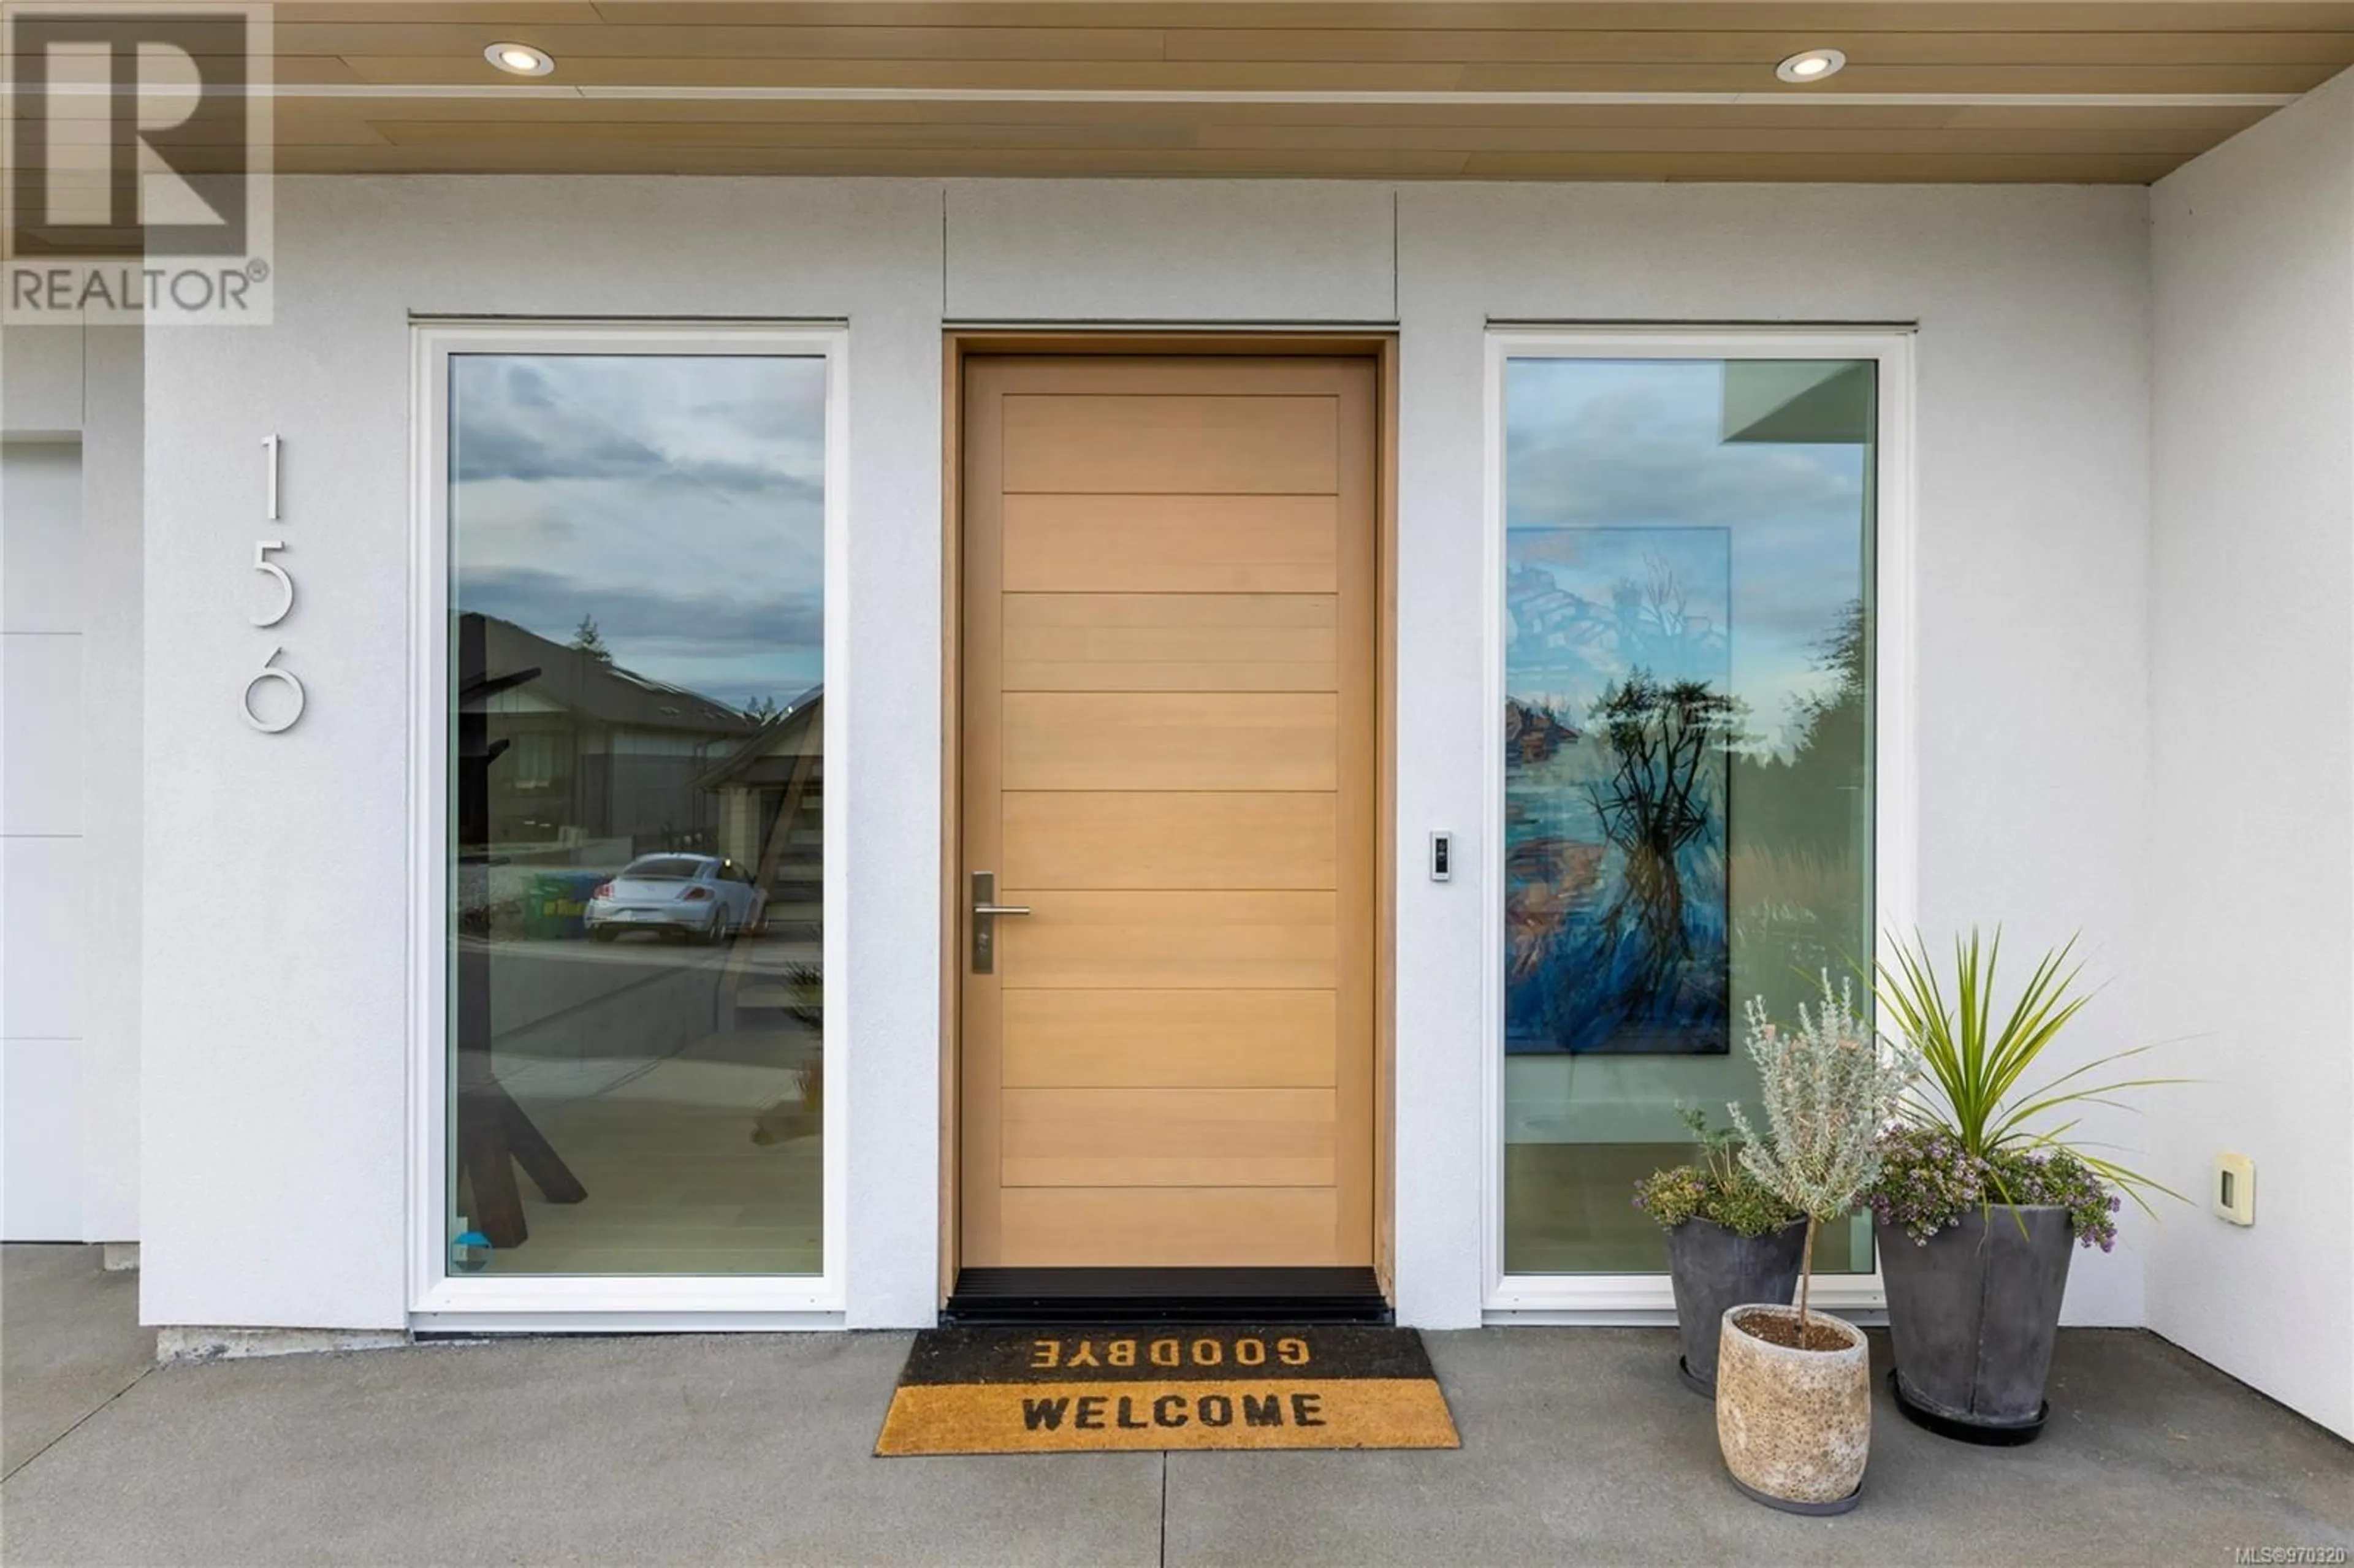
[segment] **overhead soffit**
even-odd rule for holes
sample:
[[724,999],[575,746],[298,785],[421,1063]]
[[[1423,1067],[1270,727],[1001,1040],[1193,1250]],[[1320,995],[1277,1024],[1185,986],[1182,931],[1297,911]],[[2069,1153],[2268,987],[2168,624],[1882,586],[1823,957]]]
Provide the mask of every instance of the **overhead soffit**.
[[[499,0],[436,4],[304,0],[274,7],[276,158],[280,171],[1055,175],[1224,175],[1540,179],[2150,182],[2354,63],[2354,4],[2025,0],[1789,4],[1777,1],[1353,4],[1341,0],[1038,0],[771,3],[768,0]],[[1820,46],[1844,50],[1849,65],[1827,82],[1793,86],[1775,77],[1779,59]],[[482,58],[486,45],[511,38],[547,51],[557,69],[543,79],[504,76]]]

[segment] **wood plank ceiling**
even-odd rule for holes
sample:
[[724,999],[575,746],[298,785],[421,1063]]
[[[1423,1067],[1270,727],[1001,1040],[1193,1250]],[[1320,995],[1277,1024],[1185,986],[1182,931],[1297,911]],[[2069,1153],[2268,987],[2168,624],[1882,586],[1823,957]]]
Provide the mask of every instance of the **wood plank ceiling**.
[[[305,0],[276,6],[277,140],[281,172],[401,171],[983,175],[1205,175],[1447,178],[2149,182],[2354,63],[2354,4],[2257,0],[1879,0],[1358,4],[1334,0],[875,0],[811,4],[750,0],[483,0],[429,4]],[[538,47],[557,62],[546,78],[509,77],[484,61],[484,47],[504,39]],[[1777,80],[1777,60],[1821,46],[1845,51],[1845,70],[1809,86]]]

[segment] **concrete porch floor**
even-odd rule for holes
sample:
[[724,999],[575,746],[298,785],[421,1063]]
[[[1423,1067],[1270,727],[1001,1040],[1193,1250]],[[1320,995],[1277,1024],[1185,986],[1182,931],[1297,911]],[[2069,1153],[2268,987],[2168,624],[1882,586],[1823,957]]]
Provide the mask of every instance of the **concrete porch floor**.
[[95,1248],[7,1247],[0,1271],[0,1410],[8,1473],[0,1487],[0,1560],[11,1564],[591,1563],[1556,1564],[1561,1563],[2232,1563],[2235,1547],[2354,1547],[2354,1448],[2150,1335],[2075,1330],[2062,1337],[2046,1436],[2027,1449],[1979,1449],[1939,1440],[1904,1423],[1881,1389],[1864,1503],[1840,1520],[1797,1520],[1746,1502],[1723,1478],[1710,1407],[1676,1383],[1671,1334],[1660,1330],[1511,1329],[1425,1335],[1466,1444],[1458,1453],[1174,1454],[881,1460],[869,1453],[909,1337],[896,1333],[541,1340],[152,1368],[152,1337],[134,1329],[133,1277],[102,1275]]

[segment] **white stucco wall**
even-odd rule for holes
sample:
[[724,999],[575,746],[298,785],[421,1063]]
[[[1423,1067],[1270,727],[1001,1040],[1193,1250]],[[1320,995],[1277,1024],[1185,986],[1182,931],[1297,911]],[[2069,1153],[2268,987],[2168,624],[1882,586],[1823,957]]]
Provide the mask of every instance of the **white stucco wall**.
[[[853,1322],[928,1321],[937,1253],[937,943],[940,322],[1399,323],[1401,334],[1397,1292],[1406,1321],[1459,1326],[1480,1317],[1481,879],[1423,880],[1423,835],[1447,827],[1478,867],[1483,759],[1495,736],[1481,689],[1481,335],[1490,319],[1918,323],[1920,917],[1932,928],[2000,917],[2021,944],[2086,931],[2115,988],[2072,1047],[2084,1054],[2124,1044],[2138,984],[2134,864],[2143,847],[2147,384],[2147,203],[2137,190],[585,180],[281,180],[276,326],[153,334],[150,344],[146,1301],[152,1322],[375,1327],[401,1322],[404,1195],[403,720],[408,511],[407,313],[845,317],[850,321],[852,551],[853,719],[849,1250]],[[305,596],[283,639],[313,696],[303,725],[273,740],[246,731],[234,701],[264,649],[235,607],[258,518],[259,439],[286,438],[288,556]],[[2086,1256],[2071,1286],[2073,1320],[2139,1321],[2138,1234],[2112,1257]],[[178,918],[189,906],[240,911],[244,923]]]
[[[849,998],[860,1039],[848,1054],[851,1322],[903,1322],[929,1316],[937,1242],[937,1009],[935,987],[905,966],[937,945],[937,775],[938,686],[940,190],[919,183],[290,180],[279,181],[276,324],[262,330],[186,328],[150,334],[146,1098],[143,1314],[149,1322],[369,1328],[405,1324],[407,737],[410,313],[847,318],[853,328],[850,598],[852,678],[865,694],[848,721],[858,788],[839,801],[862,872],[851,891]],[[309,691],[305,718],[278,737],[250,732],[237,713],[240,689],[270,646],[239,609],[261,516],[260,439],[284,438],[284,563],[302,587],[298,609],[274,632]]]
[[[1412,844],[1427,826],[1479,824],[1482,749],[1494,744],[1493,719],[1479,705],[1477,620],[1482,605],[1480,336],[1483,321],[1916,323],[1915,700],[1918,921],[1928,933],[1999,920],[2021,950],[2085,931],[2095,969],[2118,983],[2062,1049],[2070,1062],[2125,1044],[2137,971],[2131,861],[2140,842],[2147,403],[2145,233],[2141,194],[2131,191],[1635,185],[1407,186],[1401,195],[1400,309],[1403,324],[1401,644],[1418,651],[1402,664],[1400,828]],[[1458,1278],[1476,1266],[1479,1118],[1479,903],[1492,892],[1463,881],[1405,884],[1400,902],[1400,1255],[1446,1263],[1400,1277],[1401,1308],[1428,1320],[1466,1321]],[[2136,1323],[2141,1308],[2134,1226],[2115,1255],[2079,1255],[2066,1306],[2072,1322]],[[2133,1140],[2125,1124],[2094,1133]]]
[[[2150,1096],[2152,1173],[2196,1201],[2169,1206],[2148,1253],[2148,1321],[2156,1330],[2344,1435],[2354,1436],[2354,77],[2343,77],[2154,187],[2155,369],[2151,778],[2144,885],[2153,977],[2143,1000],[2147,1033],[2186,1042],[2178,1056],[2199,1084]],[[2243,1230],[2205,1213],[2213,1155],[2225,1150],[2256,1160],[2256,1224]]]

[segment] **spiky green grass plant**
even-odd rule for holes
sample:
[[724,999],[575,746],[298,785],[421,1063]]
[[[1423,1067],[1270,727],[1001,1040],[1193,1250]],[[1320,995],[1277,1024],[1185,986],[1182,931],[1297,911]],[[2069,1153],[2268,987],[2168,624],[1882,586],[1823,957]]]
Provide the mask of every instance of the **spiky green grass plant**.
[[1997,1001],[1996,986],[2001,936],[1999,927],[1988,940],[1974,927],[1956,938],[1949,991],[1920,935],[1896,945],[1893,960],[1878,963],[1876,991],[1885,1032],[1918,1054],[1924,1065],[1920,1096],[1907,1100],[1902,1112],[1908,1123],[1945,1134],[1967,1159],[1984,1163],[1995,1198],[2013,1203],[2000,1173],[2009,1160],[2023,1154],[2065,1153],[2152,1213],[2146,1193],[2179,1194],[2069,1139],[2083,1118],[2073,1112],[2091,1104],[2131,1110],[2115,1095],[2181,1079],[2097,1076],[2150,1049],[2147,1044],[2111,1054],[2027,1087],[2023,1086],[2045,1050],[2093,999],[2080,985],[2083,965],[2073,958],[2076,938],[2043,955],[2007,1012]]

